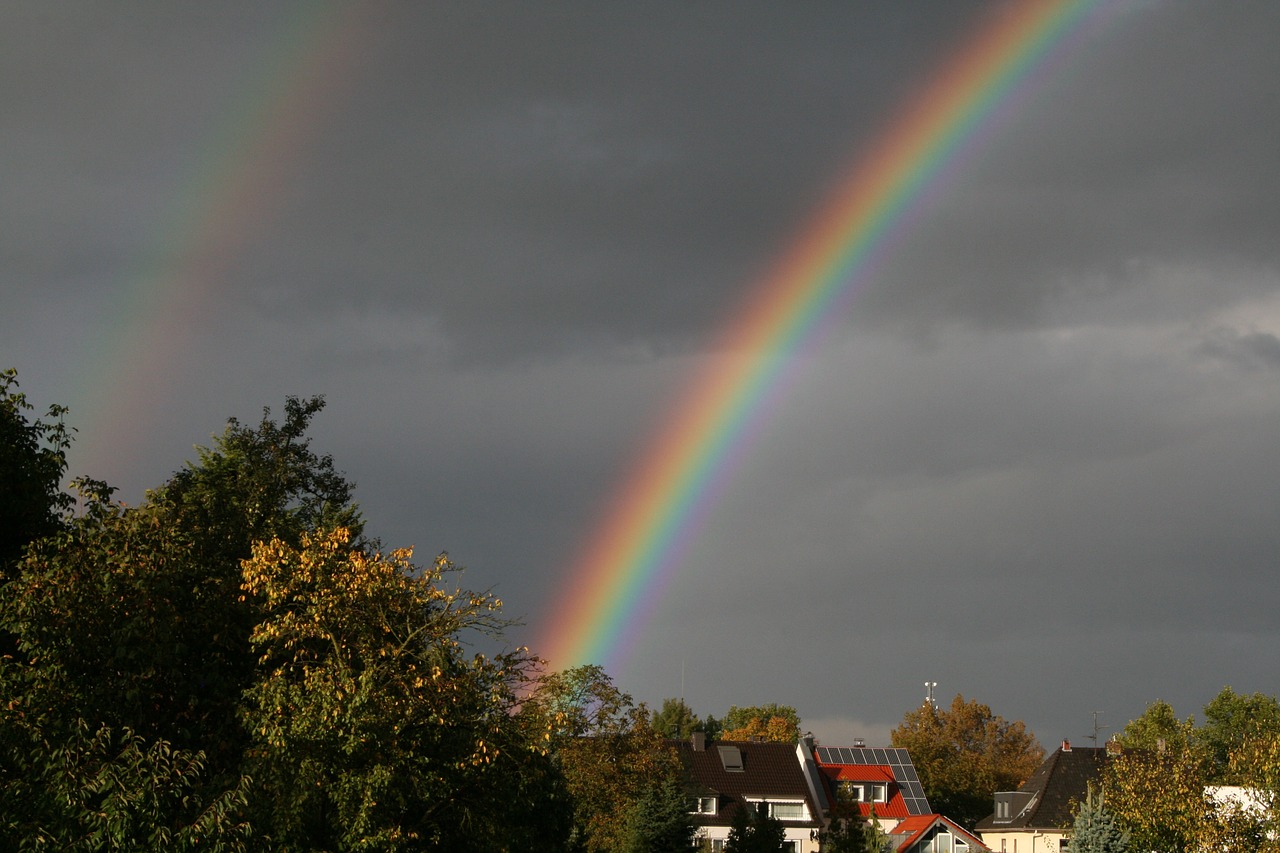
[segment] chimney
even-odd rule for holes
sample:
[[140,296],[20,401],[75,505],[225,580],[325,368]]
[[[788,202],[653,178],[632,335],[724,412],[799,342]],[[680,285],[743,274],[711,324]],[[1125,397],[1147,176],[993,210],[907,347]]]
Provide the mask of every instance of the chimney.
[[1113,738],[1106,742],[1106,754],[1109,756],[1117,756],[1121,754],[1122,748],[1118,740]]
[[691,745],[693,750],[698,752],[705,751],[706,743],[706,733],[701,731],[696,731],[691,734]]
[[1063,739],[1061,747],[1061,751],[1066,752],[1071,752],[1071,746],[1069,740]]

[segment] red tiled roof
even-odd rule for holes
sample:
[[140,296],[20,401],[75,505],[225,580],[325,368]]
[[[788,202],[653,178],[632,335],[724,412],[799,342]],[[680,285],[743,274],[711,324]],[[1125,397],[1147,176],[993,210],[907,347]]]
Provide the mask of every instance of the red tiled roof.
[[820,765],[821,772],[829,778],[842,781],[885,782],[895,782],[891,768],[886,765]]
[[902,818],[910,816],[910,812],[893,775],[891,767],[887,765],[872,765],[824,764],[819,762],[819,770],[827,784],[829,801],[834,803],[838,799],[834,782],[885,782],[888,787],[888,802],[874,803],[861,802],[857,804],[861,815],[870,817],[873,807],[876,818]]
[[899,822],[893,832],[895,838],[906,836],[895,848],[900,853],[907,850],[938,823],[946,824],[953,835],[960,836],[969,844],[971,850],[987,850],[986,845],[976,836],[944,816],[937,814],[927,814],[907,817]]

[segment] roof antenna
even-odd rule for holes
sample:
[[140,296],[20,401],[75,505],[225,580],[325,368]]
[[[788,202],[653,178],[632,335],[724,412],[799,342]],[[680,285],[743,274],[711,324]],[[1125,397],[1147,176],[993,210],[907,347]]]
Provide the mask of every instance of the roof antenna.
[[1099,724],[1099,716],[1101,712],[1095,710],[1092,712],[1093,718],[1093,732],[1089,737],[1095,748],[1097,745],[1099,733],[1101,730],[1109,728],[1109,726]]

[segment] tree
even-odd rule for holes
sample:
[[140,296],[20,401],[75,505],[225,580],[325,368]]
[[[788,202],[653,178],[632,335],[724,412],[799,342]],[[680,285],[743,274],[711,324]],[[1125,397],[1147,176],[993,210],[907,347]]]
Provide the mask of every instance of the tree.
[[1249,695],[1237,694],[1228,685],[1204,707],[1204,722],[1196,732],[1196,736],[1206,750],[1211,780],[1226,784],[1243,784],[1242,780],[1231,771],[1231,755],[1253,741],[1266,741],[1280,735],[1280,705],[1275,697],[1259,693]]
[[690,816],[688,792],[683,780],[677,774],[670,774],[646,788],[632,807],[628,819],[626,853],[688,853],[693,844],[696,828]]
[[1087,790],[1086,801],[1079,805],[1073,824],[1067,853],[1128,853],[1129,833],[1117,825],[1112,815],[1105,809],[1103,794],[1090,783]]
[[1205,786],[1207,764],[1201,751],[1192,743],[1171,747],[1167,743],[1163,749],[1127,749],[1107,762],[1103,777],[1103,789],[1108,807],[1117,824],[1129,832],[1133,849],[1182,853],[1199,848],[1210,829],[1214,808]]
[[780,821],[764,812],[745,805],[735,810],[725,847],[725,853],[781,853],[785,840],[785,829]]
[[767,705],[740,707],[732,706],[722,721],[721,740],[749,740],[754,739],[793,744],[798,742],[800,727],[800,719],[794,707],[768,703]]
[[121,851],[212,851],[234,853],[245,850],[250,828],[241,818],[247,802],[244,784],[207,800],[198,794],[204,767],[203,754],[173,749],[163,741],[148,742],[130,731],[116,732],[104,726],[92,731],[82,723],[71,737],[56,745],[45,740],[39,727],[10,706],[0,709],[0,732],[5,740],[3,781],[0,785],[0,847],[6,850],[55,849]]
[[457,569],[442,555],[426,568],[414,567],[408,549],[385,554],[352,547],[350,532],[341,528],[327,533],[304,534],[297,549],[279,539],[255,545],[252,558],[244,562],[244,592],[267,613],[250,635],[264,672],[247,694],[243,722],[254,738],[249,754],[256,822],[276,845],[291,849],[498,849],[506,831],[508,771],[521,769],[526,755],[546,750],[545,738],[532,739],[513,719],[532,659],[522,650],[490,658],[464,654],[463,638],[470,632],[494,632],[506,625],[494,596],[450,587],[445,581]]
[[891,732],[891,745],[909,750],[926,795],[935,810],[966,826],[971,826],[990,812],[993,791],[1015,789],[1033,773],[1043,759],[1043,750],[1022,721],[1009,722],[991,712],[990,707],[957,694],[949,709],[938,710],[929,702],[906,713],[900,725]]
[[42,419],[28,420],[28,413],[32,408],[18,388],[17,373],[12,369],[0,370],[0,485],[0,518],[5,522],[0,527],[0,584],[10,579],[19,556],[28,543],[57,531],[73,503],[71,496],[62,490],[61,481],[66,469],[66,453],[70,447],[72,431],[63,423],[67,408],[58,405],[50,406],[47,413],[48,421]]
[[361,520],[348,484],[327,457],[313,453],[305,431],[323,401],[289,399],[279,425],[268,414],[253,429],[232,421],[213,445],[134,508],[115,503],[106,483],[81,481],[82,512],[26,545],[0,595],[0,628],[13,638],[15,654],[0,655],[0,848],[124,850],[380,849],[562,850],[571,827],[571,803],[550,746],[553,734],[544,716],[521,706],[535,660],[523,648],[489,658],[465,652],[473,632],[498,632],[505,623],[496,597],[445,586],[455,568],[443,557],[421,570],[406,551],[384,555],[360,534]]
[[277,424],[265,409],[261,423],[251,430],[233,419],[211,448],[199,448],[199,462],[186,466],[135,508],[113,502],[106,483],[80,482],[83,513],[30,548],[13,582],[0,591],[0,627],[14,635],[25,658],[39,663],[31,672],[29,701],[54,709],[68,736],[79,718],[207,754],[209,779],[216,787],[235,784],[245,740],[236,717],[236,705],[256,674],[248,636],[261,611],[240,593],[241,561],[251,556],[253,542],[276,537],[296,545],[304,531],[349,522],[358,530],[360,522],[348,482],[334,471],[331,458],[312,453],[305,431],[324,401],[287,399],[284,423]]
[[704,724],[688,705],[682,699],[666,698],[663,703],[661,708],[653,717],[654,728],[665,737],[676,739],[687,739],[695,731],[705,731]]
[[867,820],[850,813],[842,817],[833,817],[831,823],[819,832],[821,848],[825,853],[880,853],[885,849],[886,837],[880,830],[878,823],[874,818],[874,807],[871,819]]
[[1179,720],[1170,704],[1162,700],[1156,700],[1147,707],[1142,715],[1128,723],[1122,732],[1117,735],[1117,739],[1126,749],[1137,749],[1155,752],[1167,751],[1171,753],[1180,753],[1190,747],[1196,736],[1193,719]]
[[595,853],[626,849],[628,844],[655,844],[672,828],[661,815],[669,815],[673,786],[681,791],[680,808],[687,814],[687,775],[677,753],[654,727],[646,707],[618,688],[599,665],[587,665],[543,675],[525,705],[543,717],[552,733],[551,744],[574,806],[574,828],[570,839],[573,848]]

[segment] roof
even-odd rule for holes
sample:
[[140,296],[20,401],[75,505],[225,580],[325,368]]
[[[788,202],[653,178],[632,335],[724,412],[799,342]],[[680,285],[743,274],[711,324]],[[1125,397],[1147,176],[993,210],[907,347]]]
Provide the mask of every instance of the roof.
[[995,832],[1012,829],[1059,830],[1071,826],[1075,806],[1085,798],[1089,783],[1100,780],[1107,756],[1107,747],[1076,747],[1064,746],[1048,756],[1038,769],[1019,787],[1014,802],[1022,804],[1020,809],[1015,808],[1009,818],[996,819],[994,812],[976,824],[975,829],[980,832]]
[[971,850],[984,850],[988,849],[980,839],[951,820],[940,814],[912,815],[899,822],[892,834],[894,841],[898,842],[894,849],[900,853],[909,849],[938,824],[945,825],[953,835],[961,838],[969,844]]
[[[829,788],[829,798],[835,802],[834,782],[841,781],[888,782],[887,802],[873,804],[876,818],[903,818],[913,815],[927,815],[931,811],[908,751],[898,748],[834,747],[817,747],[814,751],[820,771]],[[868,817],[872,810],[872,803],[858,803],[860,813]]]
[[[692,782],[701,789],[717,795],[719,801],[716,815],[694,815],[695,821],[704,825],[729,825],[734,813],[745,800],[769,800],[802,801],[807,804],[810,820],[781,820],[787,826],[821,827],[822,811],[810,793],[796,745],[772,742],[738,741],[707,742],[704,749],[696,750],[688,740],[669,741],[677,750],[688,767]],[[734,757],[741,759],[741,769],[737,771],[727,769]]]

